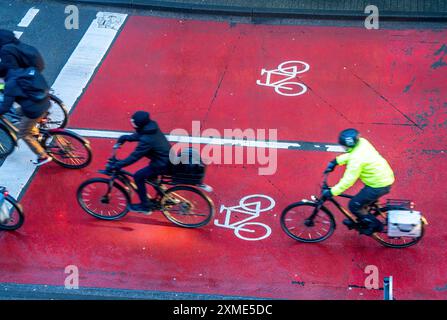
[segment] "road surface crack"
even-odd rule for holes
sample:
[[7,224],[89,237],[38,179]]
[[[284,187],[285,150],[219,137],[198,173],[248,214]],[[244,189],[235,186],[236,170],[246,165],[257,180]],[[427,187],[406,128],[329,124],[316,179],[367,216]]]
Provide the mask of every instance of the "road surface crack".
[[390,101],[383,95],[378,91],[371,85],[360,77],[358,76],[354,73],[351,73],[370,89],[383,100],[394,109],[404,117],[411,123],[416,127],[421,130],[423,130],[423,128],[419,125]]

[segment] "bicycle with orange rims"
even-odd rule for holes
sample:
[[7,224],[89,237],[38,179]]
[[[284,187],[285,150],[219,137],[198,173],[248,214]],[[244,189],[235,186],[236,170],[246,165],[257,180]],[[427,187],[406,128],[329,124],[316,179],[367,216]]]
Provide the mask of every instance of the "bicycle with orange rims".
[[[280,220],[282,229],[289,237],[300,242],[309,243],[316,243],[321,242],[329,238],[335,230],[336,224],[333,213],[325,204],[327,201],[331,203],[344,215],[353,223],[347,228],[360,231],[367,226],[355,216],[342,206],[333,198],[326,199],[322,196],[323,190],[328,188],[327,179],[329,174],[325,174],[322,186],[321,197],[312,196],[310,200],[303,200],[289,205],[282,212]],[[386,204],[380,204],[376,201],[364,209],[364,210],[373,215],[383,224],[383,231],[372,233],[371,237],[386,247],[397,248],[404,248],[412,246],[419,242],[424,235],[425,227],[428,223],[424,216],[420,216],[419,224],[420,228],[418,237],[409,234],[405,237],[405,232],[401,232],[402,236],[396,236],[390,235],[390,212],[402,212],[400,213],[412,212],[414,205],[410,200],[401,200],[389,199]],[[341,194],[340,197],[352,199],[353,195]],[[409,225],[410,229],[415,225]]]

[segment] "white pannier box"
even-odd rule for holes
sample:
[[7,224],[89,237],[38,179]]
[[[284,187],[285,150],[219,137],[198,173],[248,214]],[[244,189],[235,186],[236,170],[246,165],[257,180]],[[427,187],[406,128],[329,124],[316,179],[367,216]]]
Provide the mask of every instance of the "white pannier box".
[[421,236],[422,222],[421,213],[417,211],[403,210],[392,210],[388,212],[388,237],[403,237],[401,236],[409,237],[414,237],[416,238]]

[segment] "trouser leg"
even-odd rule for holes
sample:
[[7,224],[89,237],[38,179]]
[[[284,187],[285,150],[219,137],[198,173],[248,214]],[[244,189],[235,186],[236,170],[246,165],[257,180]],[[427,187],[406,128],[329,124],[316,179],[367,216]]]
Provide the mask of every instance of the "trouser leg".
[[155,170],[149,166],[146,167],[136,172],[134,176],[134,180],[138,188],[137,193],[139,197],[142,204],[149,204],[149,197],[147,196],[146,179],[152,179],[156,178],[158,174],[157,174],[156,170]]
[[362,232],[366,234],[371,234],[375,231],[380,231],[382,224],[375,216],[366,212],[365,207],[373,203],[377,200],[382,196],[390,192],[391,186],[380,188],[373,188],[366,186],[349,202],[349,208],[352,213],[358,217],[360,222],[366,223],[367,228]]
[[43,158],[48,156],[44,149],[36,139],[35,137],[40,133],[36,126],[40,119],[41,118],[33,119],[28,118],[23,115],[19,125],[19,132],[18,137],[24,140],[29,147],[39,158]]
[[381,188],[373,188],[366,185],[356,196],[350,200],[349,205],[349,210],[355,215],[360,218],[367,213],[364,209],[366,206],[371,204],[378,200],[381,197],[389,193],[391,188],[390,186]]

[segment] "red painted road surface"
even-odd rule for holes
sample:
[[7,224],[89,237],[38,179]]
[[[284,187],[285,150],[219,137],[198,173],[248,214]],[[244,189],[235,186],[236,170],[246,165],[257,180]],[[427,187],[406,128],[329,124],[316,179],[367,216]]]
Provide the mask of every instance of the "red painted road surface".
[[[78,265],[80,272],[80,286],[120,288],[296,299],[382,299],[383,290],[365,290],[365,266],[374,265],[380,269],[380,285],[384,276],[394,276],[395,296],[399,299],[447,299],[446,219],[447,137],[447,65],[446,30],[390,30],[370,31],[360,28],[246,25],[131,16],[73,112],[70,125],[74,128],[109,130],[129,130],[129,114],[138,109],[148,109],[166,133],[178,127],[191,131],[191,120],[200,120],[202,128],[276,128],[279,139],[335,143],[338,130],[355,125],[389,161],[396,173],[397,181],[389,198],[412,198],[429,221],[426,237],[416,247],[400,250],[385,248],[373,240],[349,231],[341,223],[341,216],[337,214],[338,228],[332,237],[320,244],[301,244],[287,237],[280,229],[279,214],[286,205],[317,192],[322,170],[336,154],[327,152],[288,150],[279,150],[277,174],[259,177],[256,165],[210,165],[206,182],[214,187],[212,197],[216,207],[216,218],[223,223],[224,213],[219,213],[220,205],[235,206],[244,195],[265,194],[276,201],[275,207],[254,220],[270,226],[273,234],[262,241],[248,241],[237,238],[232,230],[210,224],[203,228],[192,230],[175,227],[158,212],[149,217],[131,213],[119,222],[99,221],[85,214],[77,204],[74,193],[81,182],[98,174],[110,153],[113,140],[91,138],[95,158],[90,167],[80,171],[64,170],[52,164],[39,170],[22,200],[28,214],[26,224],[16,233],[0,233],[0,282],[63,285],[66,265]],[[273,70],[283,61],[300,60],[310,64],[310,70],[297,77],[309,90],[300,96],[281,96],[271,87],[256,85],[256,80],[266,81],[260,69]],[[343,173],[340,168],[333,177],[333,181]]]

